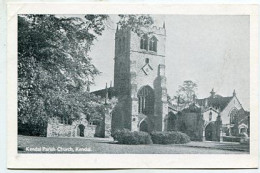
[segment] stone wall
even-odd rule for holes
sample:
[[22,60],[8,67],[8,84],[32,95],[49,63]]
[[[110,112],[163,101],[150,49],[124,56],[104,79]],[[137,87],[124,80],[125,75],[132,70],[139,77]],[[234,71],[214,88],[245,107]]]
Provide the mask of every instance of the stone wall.
[[47,137],[71,137],[75,136],[75,127],[70,125],[56,124],[54,124],[48,123],[47,130]]
[[59,123],[57,119],[58,118],[51,118],[48,123],[47,130],[47,137],[80,137],[79,134],[79,125],[83,125],[84,127],[84,137],[94,137],[94,136],[96,132],[96,125],[92,125],[88,124],[87,120],[82,119],[73,122],[72,125],[62,124]]
[[84,137],[94,137],[96,132],[96,125],[87,125],[89,126],[85,127],[84,132]]

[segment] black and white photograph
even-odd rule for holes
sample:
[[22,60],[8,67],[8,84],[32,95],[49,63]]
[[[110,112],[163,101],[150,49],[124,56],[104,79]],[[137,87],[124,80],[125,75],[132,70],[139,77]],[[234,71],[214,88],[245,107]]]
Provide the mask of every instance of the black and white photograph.
[[[248,14],[221,14],[189,14],[149,13],[145,12],[141,13],[102,13],[96,12],[56,14],[46,13],[18,13],[16,17],[17,35],[17,103],[15,123],[17,127],[16,152],[21,157],[30,157],[39,156],[47,157],[64,155],[68,160],[70,156],[105,157],[117,155],[124,157],[129,155],[141,157],[150,157],[167,155],[171,157],[193,156],[210,157],[252,157],[252,137],[255,133],[251,126],[257,108],[252,106],[252,69],[251,65],[252,55],[251,51],[252,17]],[[253,124],[254,130],[257,125]]]
[[68,153],[163,154],[188,154],[249,153],[250,130],[249,87],[249,16],[186,16],[137,14],[101,15],[97,14],[67,15],[18,15],[18,151],[22,153]]

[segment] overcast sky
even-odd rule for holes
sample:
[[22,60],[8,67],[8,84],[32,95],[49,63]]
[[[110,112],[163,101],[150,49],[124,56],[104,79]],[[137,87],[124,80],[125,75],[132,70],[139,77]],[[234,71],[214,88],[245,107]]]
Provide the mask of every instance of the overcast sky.
[[[178,15],[158,16],[154,16],[156,25],[162,26],[164,20],[166,25],[166,73],[168,94],[172,97],[176,92],[179,86],[186,80],[192,80],[198,84],[198,90],[197,92],[198,98],[203,98],[208,97],[212,87],[219,94],[223,96],[231,96],[235,88],[237,96],[244,108],[249,111],[249,94],[250,90],[249,83],[250,82],[249,75],[249,16],[204,16]],[[95,79],[96,84],[91,87],[91,91],[103,89],[106,83],[110,84],[110,81],[113,81],[114,65],[114,41],[116,25],[118,18],[116,15],[111,15],[107,25],[109,26],[94,44],[90,53],[96,67],[103,73]]]

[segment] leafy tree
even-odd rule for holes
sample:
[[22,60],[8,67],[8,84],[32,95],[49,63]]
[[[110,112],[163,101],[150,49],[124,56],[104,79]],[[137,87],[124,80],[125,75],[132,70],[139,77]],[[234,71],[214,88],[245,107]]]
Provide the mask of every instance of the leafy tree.
[[60,17],[53,15],[19,15],[18,18],[18,125],[20,132],[30,126],[32,135],[37,135],[41,134],[40,129],[46,129],[48,117],[53,116],[57,116],[69,118],[77,118],[89,108],[89,102],[98,101],[96,97],[86,92],[87,86],[94,82],[94,78],[99,72],[91,62],[91,58],[88,56],[88,52],[95,39],[100,35],[105,28],[105,22],[108,16],[104,15],[87,15],[83,18],[71,17]]
[[178,101],[177,102],[181,104],[188,105],[193,102],[193,99],[196,98],[197,84],[190,80],[187,80],[183,82],[183,85],[180,85],[178,91],[177,90],[177,94],[174,98]]
[[[113,103],[104,106],[103,100],[87,91],[89,85],[93,84],[95,76],[99,74],[98,69],[92,64],[92,60],[88,53],[94,41],[104,31],[108,17],[107,15],[86,15],[82,18],[78,17],[68,17],[53,15],[19,15],[18,18],[18,132],[29,135],[45,135],[48,118],[56,115],[62,119],[68,119],[72,120],[77,119],[83,114],[87,115],[89,121],[101,120],[104,112],[106,108],[113,106]],[[120,19],[118,23],[121,27],[128,27],[137,33],[141,33],[143,27],[147,27],[153,24],[152,18],[148,15],[119,15]]]
[[148,28],[152,26],[154,23],[154,22],[153,18],[149,15],[119,15],[120,19],[118,23],[119,26],[124,29],[125,28],[130,28],[131,30],[139,35],[141,35],[145,33],[146,32],[144,28]]

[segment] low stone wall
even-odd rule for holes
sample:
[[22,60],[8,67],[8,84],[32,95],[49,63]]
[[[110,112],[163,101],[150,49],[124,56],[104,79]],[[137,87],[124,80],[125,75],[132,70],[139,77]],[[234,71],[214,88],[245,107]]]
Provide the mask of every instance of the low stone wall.
[[47,131],[47,137],[74,137],[75,135],[75,126],[68,125],[58,124],[48,124]]
[[85,126],[84,131],[84,137],[94,137],[94,136],[96,132],[96,125],[91,125],[87,123],[88,122],[84,120],[82,121],[76,121],[71,124],[73,125],[67,125],[58,123],[58,121],[52,120],[50,120],[47,127],[47,137],[75,137],[79,136],[79,130],[80,130],[78,126],[81,125]]
[[94,137],[96,130],[96,125],[87,125],[89,126],[85,127],[84,133],[84,137]]

